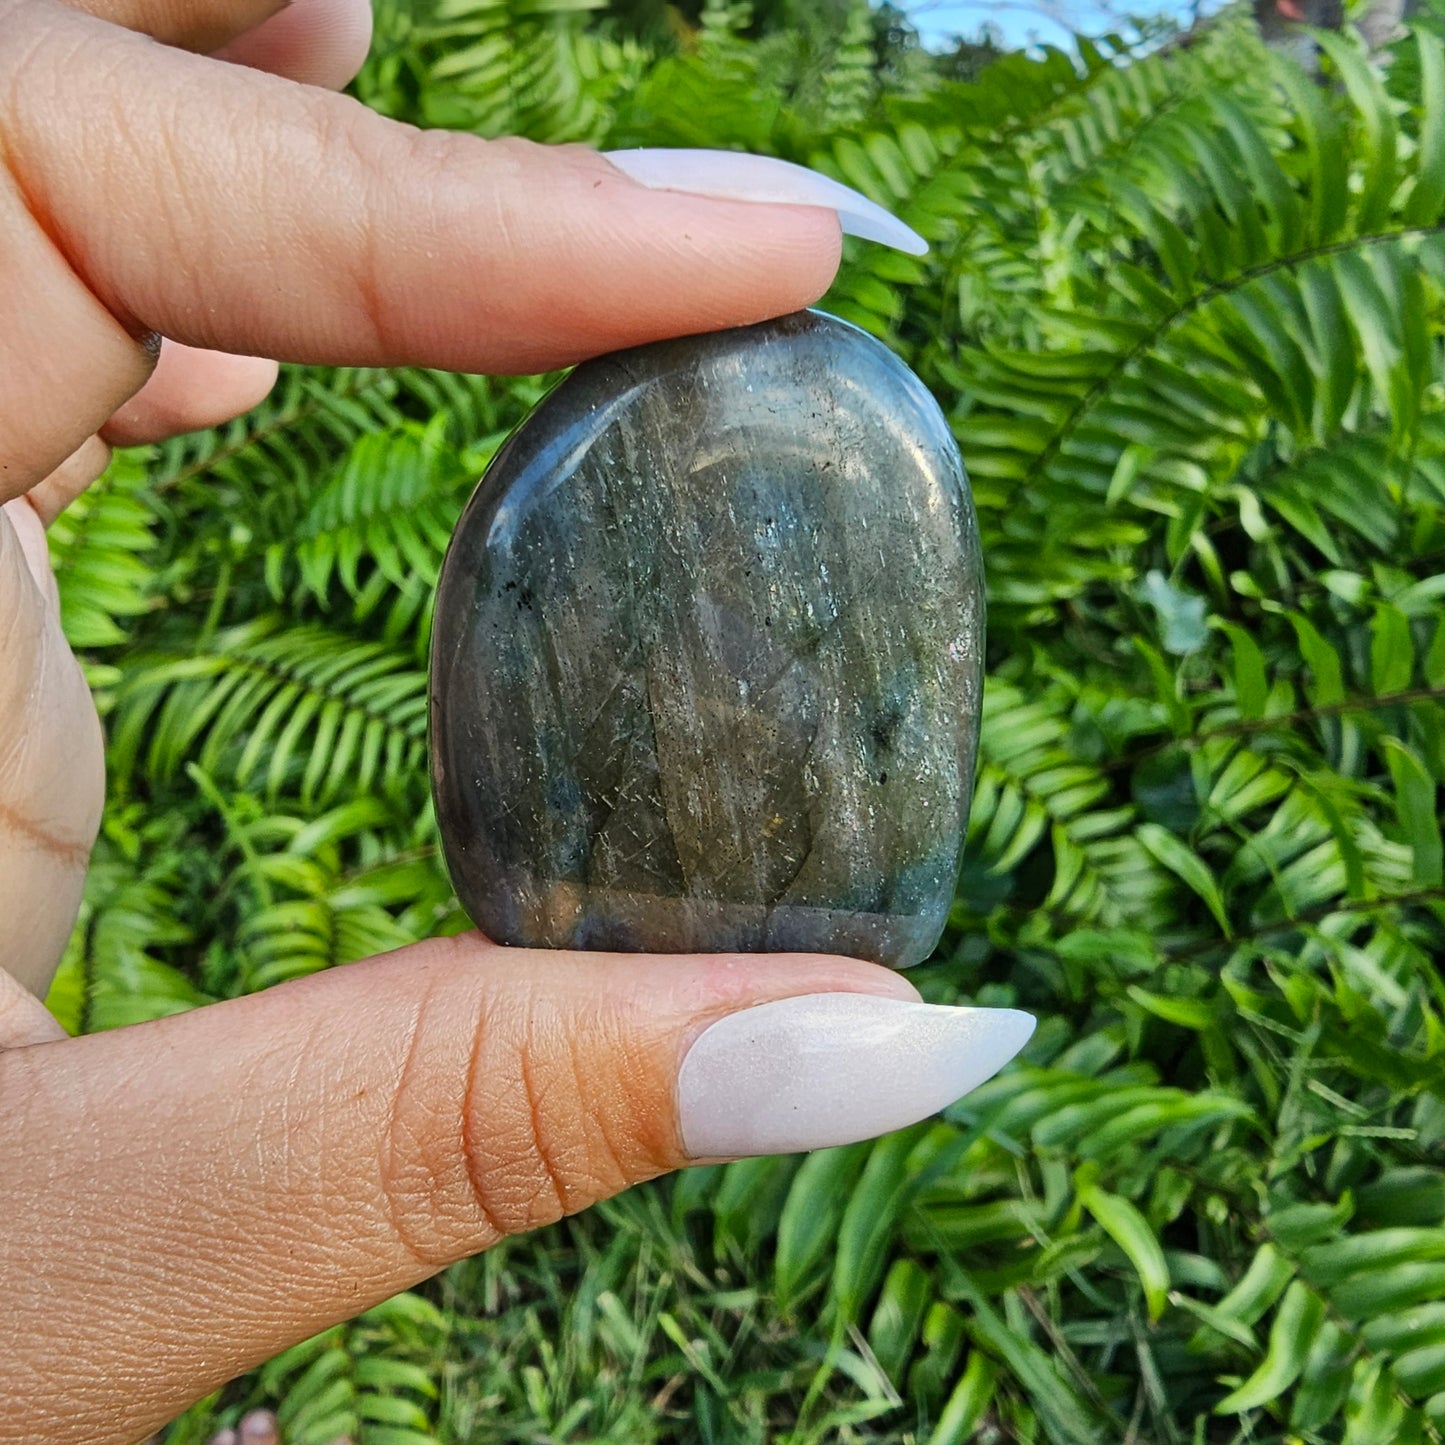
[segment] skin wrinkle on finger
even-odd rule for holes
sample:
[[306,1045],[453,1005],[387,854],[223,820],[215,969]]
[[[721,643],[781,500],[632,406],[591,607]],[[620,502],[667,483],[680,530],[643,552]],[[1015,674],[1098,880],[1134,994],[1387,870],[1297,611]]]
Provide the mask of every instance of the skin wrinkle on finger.
[[[378,354],[387,355],[397,350],[398,341],[393,329],[387,291],[385,260],[378,243],[380,228],[361,227],[356,239],[355,264],[351,275],[360,320],[370,338],[370,344]],[[366,184],[367,209],[383,213],[387,203],[386,171],[379,171],[349,125],[335,125],[330,134],[333,144],[341,146],[352,155],[357,171]]]
[[[535,1076],[531,1063],[534,1050],[541,1056],[545,1056],[538,1046],[535,1016],[531,1016],[524,1036],[517,1050],[517,1065],[535,1158],[539,1167],[536,1172],[536,1191],[526,1207],[528,1216],[543,1222],[562,1217],[579,1206],[573,1201],[578,1193],[595,1198],[599,1182],[591,1170],[576,1131],[555,1127],[544,1100],[544,1087]],[[576,1071],[570,1064],[571,1051],[564,1037],[558,1052],[569,1061],[570,1077],[575,1081]],[[570,1160],[559,1153],[569,1148],[579,1157]]]
[[[471,1078],[473,1090],[468,1096],[467,1121],[464,1135],[468,1177],[480,1209],[506,1237],[550,1223],[561,1217],[561,1201],[546,1185],[547,1167],[540,1157],[530,1121],[527,1090],[520,1073],[520,1044],[508,1049],[508,1091],[499,1097],[494,1051],[484,1043],[478,1054],[479,1063]],[[551,1193],[544,1208],[537,1204]],[[533,1141],[530,1154],[526,1141]]]
[[[559,1095],[562,1106],[569,1109],[569,1116],[562,1130],[564,1135],[582,1140],[581,1154],[587,1163],[594,1192],[599,1195],[614,1193],[627,1186],[628,1172],[623,1160],[623,1147],[620,1137],[614,1142],[617,1125],[610,1115],[596,1116],[581,1106],[586,1097],[583,1062],[572,1040],[564,1031],[559,1041],[564,1051],[569,1075]],[[618,1038],[613,1055],[628,1059],[626,1038]],[[628,1090],[639,1086],[628,1077],[623,1080]]]
[[[403,1202],[416,1188],[404,1189],[401,1180],[409,1171],[399,1162],[412,1156],[412,1141],[410,1120],[407,1135],[402,1132],[402,1105],[415,1097],[413,1080],[419,1070],[418,1042],[422,1035],[422,1024],[433,995],[429,986],[416,1001],[401,1055],[402,1059],[397,1087],[393,1094],[386,1128],[381,1138],[377,1161],[378,1175],[388,1215],[396,1237],[410,1256],[425,1268],[441,1268],[445,1260],[431,1256],[423,1233],[412,1227],[412,1208]],[[474,1041],[479,1038],[482,1025],[479,1018],[471,1024]],[[491,1221],[485,1221],[490,1232],[500,1238]],[[478,1045],[475,1041],[470,1053],[474,1057]]]
[[488,1232],[500,1239],[505,1233],[502,1221],[492,1212],[483,1176],[479,1175],[474,1163],[479,1156],[478,1142],[473,1130],[477,1115],[473,1105],[478,1085],[478,1072],[487,1025],[479,1016],[475,1022],[472,1047],[468,1056],[461,1103],[460,1138],[462,1142],[464,1174],[470,1197]]
[[88,863],[90,846],[82,842],[68,842],[25,815],[17,808],[0,802],[0,835],[7,834],[12,845],[18,842],[22,847],[28,846],[50,857],[54,864],[64,870],[84,870]]

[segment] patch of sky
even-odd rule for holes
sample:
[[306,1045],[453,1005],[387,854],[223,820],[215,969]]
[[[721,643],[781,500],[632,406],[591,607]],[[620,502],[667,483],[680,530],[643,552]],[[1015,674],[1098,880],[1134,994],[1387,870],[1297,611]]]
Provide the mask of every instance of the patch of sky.
[[997,43],[1016,49],[1042,43],[1069,49],[1073,34],[1094,36],[1109,32],[1128,35],[1138,29],[1130,22],[1130,11],[1171,18],[1182,26],[1188,24],[1196,7],[1185,0],[1155,0],[1152,4],[1124,7],[1099,0],[902,0],[901,7],[907,12],[925,45],[932,49],[946,49],[956,37],[977,38],[985,28],[991,30]]

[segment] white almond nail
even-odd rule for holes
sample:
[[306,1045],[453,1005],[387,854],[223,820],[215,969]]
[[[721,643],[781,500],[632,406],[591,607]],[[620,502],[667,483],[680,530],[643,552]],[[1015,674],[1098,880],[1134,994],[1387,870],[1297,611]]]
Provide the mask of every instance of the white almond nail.
[[1033,1017],[1017,1010],[941,1006],[857,993],[799,995],[735,1012],[708,1027],[686,1054],[679,1073],[679,1118],[684,1147],[691,1158],[723,1158],[805,1151],[872,1138],[930,1116],[990,1078],[1023,1048],[1036,1026]]
[[811,169],[773,157],[722,150],[643,148],[604,153],[609,162],[645,187],[738,201],[817,206],[836,211],[843,232],[915,255],[927,254],[928,242],[892,214],[857,191]]

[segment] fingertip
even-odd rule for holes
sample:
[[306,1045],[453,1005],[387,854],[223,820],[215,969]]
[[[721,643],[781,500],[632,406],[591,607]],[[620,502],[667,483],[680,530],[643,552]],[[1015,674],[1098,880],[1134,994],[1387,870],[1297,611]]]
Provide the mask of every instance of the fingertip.
[[[611,293],[594,293],[592,300],[598,325],[612,347],[620,334],[632,342],[755,323],[810,306],[830,288],[842,259],[842,230],[837,213],[825,207],[807,204],[776,204],[646,187],[612,165],[604,155],[581,147],[565,147],[577,169],[568,188],[555,184],[551,195],[538,195],[539,208],[553,212],[552,233],[560,239],[570,232],[579,267],[587,265],[587,252],[610,256]],[[544,181],[551,167],[540,163],[533,172]],[[573,311],[572,326],[582,324],[579,312]]]
[[[713,234],[731,240],[726,256],[745,271],[751,282],[762,287],[760,301],[765,295],[775,316],[781,304],[793,304],[793,310],[816,300],[829,288],[841,263],[843,234],[837,214],[825,208],[811,205],[775,205],[677,194],[687,205],[706,207],[699,215]],[[759,271],[759,266],[772,266],[771,274]]]
[[[770,298],[769,310],[758,321],[810,306],[820,299],[833,283],[841,263],[843,234],[837,215],[832,211],[812,206],[766,207],[746,204],[750,225],[757,226],[763,221],[756,213],[767,209],[783,213],[785,228],[773,244],[783,252],[778,280],[780,287],[794,288],[776,299]],[[759,258],[766,265],[769,258]]]
[[889,966],[860,958],[830,954],[776,953],[755,953],[726,956],[748,973],[750,986],[761,996],[780,997],[793,993],[838,992],[866,994],[915,1002],[922,998],[918,990],[903,973]]
[[214,58],[283,76],[294,81],[334,90],[342,89],[358,74],[369,52],[373,31],[373,12],[367,0],[295,0],[286,8],[214,53]]
[[99,435],[110,445],[137,445],[219,425],[251,410],[269,395],[278,374],[277,362],[264,358],[204,350],[165,340],[155,370],[142,389],[113,414]]
[[916,986],[902,973],[892,968],[869,964],[870,973],[866,987],[857,991],[872,993],[913,1002],[922,1000],[922,995]]
[[838,210],[809,196],[785,199],[698,188],[646,184],[617,163],[619,154],[573,148],[600,198],[615,207],[620,199],[615,187],[624,186],[625,204],[645,219],[648,234],[667,234],[670,228],[688,242],[702,241],[717,258],[738,267],[755,290],[760,320],[804,307],[819,299],[832,283],[842,259],[843,226]]

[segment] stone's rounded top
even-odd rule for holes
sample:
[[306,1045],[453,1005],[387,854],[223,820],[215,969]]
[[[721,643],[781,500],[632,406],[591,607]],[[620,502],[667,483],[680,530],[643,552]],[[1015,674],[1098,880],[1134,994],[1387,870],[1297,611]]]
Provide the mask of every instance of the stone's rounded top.
[[472,512],[489,515],[489,540],[501,542],[533,499],[568,474],[598,434],[666,388],[677,425],[686,426],[690,412],[706,408],[719,445],[735,444],[754,455],[771,448],[780,458],[818,449],[850,455],[893,448],[929,469],[941,491],[961,491],[965,484],[956,442],[932,394],[892,350],[860,327],[811,308],[749,326],[661,341],[597,357],[581,363],[545,398],[498,452],[463,517],[472,526]]
[[674,951],[754,949],[844,952],[906,967],[931,952],[948,912],[967,813],[980,704],[983,600],[975,521],[955,442],[927,388],[884,345],[849,324],[812,310],[745,328],[656,343],[585,362],[554,390],[498,453],[460,521],[439,585],[433,649],[433,781],[445,851],[460,898],[479,925],[498,940],[518,944]]
[[817,369],[828,374],[817,380],[867,379],[880,388],[894,389],[941,423],[943,418],[925,385],[888,346],[858,326],[816,309],[808,309],[750,325],[655,342],[593,358],[576,367],[564,383],[593,382],[607,389],[654,380],[671,372],[714,371],[720,376],[746,368],[750,374],[742,379],[744,393],[753,394],[778,383],[778,371],[792,374]]

